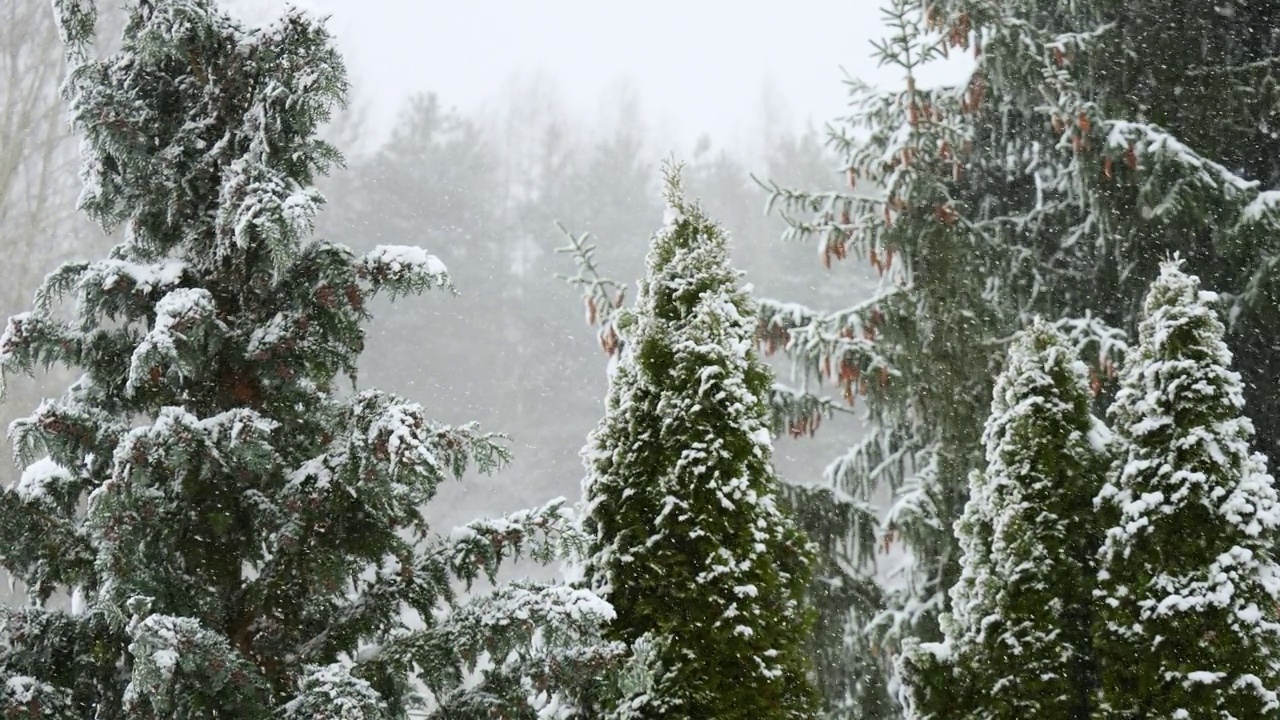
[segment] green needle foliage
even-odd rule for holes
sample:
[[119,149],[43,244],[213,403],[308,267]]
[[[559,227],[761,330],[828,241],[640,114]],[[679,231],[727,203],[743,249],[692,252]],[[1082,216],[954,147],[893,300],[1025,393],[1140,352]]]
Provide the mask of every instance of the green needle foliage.
[[[761,302],[762,335],[794,362],[797,387],[775,394],[775,406],[785,425],[830,412],[840,396],[866,410],[871,432],[828,467],[827,485],[863,503],[894,495],[877,534],[900,546],[902,563],[863,571],[883,578],[883,608],[870,593],[848,594],[850,630],[891,655],[906,637],[938,642],[961,554],[950,532],[965,507],[969,472],[983,466],[981,431],[993,379],[1003,367],[1008,340],[1038,315],[1064,329],[1096,378],[1099,406],[1109,403],[1125,334],[1136,335],[1143,298],[1165,255],[1180,251],[1190,270],[1224,292],[1224,317],[1261,451],[1280,448],[1280,356],[1273,347],[1280,325],[1275,277],[1280,261],[1280,82],[1279,4],[1226,0],[1195,8],[1180,0],[885,0],[888,37],[874,48],[879,62],[901,74],[902,83],[881,89],[850,80],[851,110],[830,135],[850,187],[838,192],[805,192],[772,186],[773,201],[791,225],[788,236],[815,244],[824,262],[865,261],[884,278],[879,292],[867,299],[860,289],[832,309],[769,301]],[[855,513],[841,541],[815,537],[823,548],[864,545],[865,520]],[[931,82],[956,70],[956,54],[970,71],[955,85]],[[844,671],[854,677],[868,660],[846,651]],[[851,645],[830,634],[830,659]]]
[[[441,482],[474,466],[489,472],[508,459],[500,439],[469,424],[454,428],[432,421],[423,405],[376,390],[343,390],[343,375],[353,382],[371,298],[450,286],[443,263],[417,247],[379,246],[364,255],[308,236],[322,198],[311,183],[340,158],[315,132],[347,90],[343,66],[324,25],[295,10],[265,29],[244,28],[206,0],[141,0],[129,4],[120,52],[93,61],[94,3],[85,0],[55,2],[71,68],[66,87],[76,127],[85,134],[82,207],[108,231],[123,225],[125,240],[103,260],[65,264],[47,277],[31,312],[12,317],[0,339],[0,369],[5,377],[55,363],[82,371],[79,381],[11,427],[23,478],[0,494],[0,563],[30,590],[30,606],[0,613],[0,717],[134,719],[401,718],[423,686],[438,718],[532,717],[531,694],[598,674],[619,647],[587,642],[612,610],[591,593],[561,586],[511,585],[462,603],[454,587],[495,573],[502,559],[532,548],[544,560],[573,539],[564,503],[473,524],[445,537],[431,532],[421,511]],[[47,605],[55,591],[73,595],[69,612]],[[487,656],[494,662],[475,682],[465,682]]]
[[951,612],[942,616],[945,641],[912,646],[905,659],[909,716],[921,720],[953,718],[1088,720],[1092,708],[1096,675],[1092,647],[1092,604],[1098,529],[1092,507],[1107,467],[1108,431],[1090,412],[1092,400],[1086,369],[1064,337],[1044,322],[1037,321],[1014,342],[1004,370],[996,382],[990,416],[984,431],[987,467],[970,475],[969,500],[955,529],[961,550],[959,583],[951,589]]

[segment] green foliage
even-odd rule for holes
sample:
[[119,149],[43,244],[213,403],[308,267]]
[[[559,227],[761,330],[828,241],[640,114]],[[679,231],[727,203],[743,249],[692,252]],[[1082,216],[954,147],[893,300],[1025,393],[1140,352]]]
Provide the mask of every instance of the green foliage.
[[1099,650],[1103,661],[1101,718],[1149,717],[1235,718],[1272,716],[1280,709],[1280,627],[1276,614],[1280,598],[1275,557],[1280,505],[1264,456],[1251,452],[1252,423],[1243,416],[1244,400],[1241,376],[1230,369],[1231,355],[1223,341],[1224,326],[1211,306],[1217,295],[1199,290],[1199,281],[1169,261],[1147,296],[1138,344],[1129,357],[1110,416],[1124,450],[1099,500],[1110,526],[1101,552]]
[[313,668],[306,675],[300,684],[298,695],[285,706],[283,716],[288,720],[360,720],[386,717],[386,707],[381,697],[367,682],[352,676],[347,668],[339,663],[330,666]]
[[893,716],[894,704],[886,685],[887,657],[862,630],[884,606],[883,589],[859,568],[880,545],[876,532],[879,521],[870,505],[824,487],[783,484],[780,491],[798,524],[818,549],[807,601],[816,616],[804,650],[813,663],[815,686],[823,703],[824,716],[833,720],[868,720]]
[[39,718],[45,720],[70,720],[77,717],[73,705],[69,700],[67,691],[25,676],[20,676],[7,681],[0,696],[0,706],[5,718]]
[[[908,124],[911,103],[949,110],[959,103],[949,90],[917,90],[913,79],[909,91],[879,93],[850,80],[853,113],[832,141],[843,155],[851,188],[843,192],[805,194],[774,188],[774,203],[793,224],[789,236],[816,239],[826,263],[850,257],[868,262],[881,278],[880,288],[868,299],[830,314],[789,303],[767,301],[761,304],[761,334],[767,343],[786,351],[794,361],[803,395],[775,394],[775,408],[789,425],[814,414],[813,398],[835,393],[849,406],[862,405],[870,421],[870,433],[827,469],[829,485],[863,502],[888,489],[895,497],[879,534],[906,545],[909,562],[888,572],[894,578],[884,608],[860,607],[857,614],[875,616],[869,627],[875,643],[894,653],[905,636],[939,640],[937,616],[945,607],[945,591],[957,581],[959,549],[950,531],[964,506],[969,471],[982,465],[981,430],[1005,346],[997,339],[1009,337],[1018,327],[1018,309],[1006,277],[1019,282],[1022,257],[1016,248],[988,243],[968,226],[952,222],[956,199],[951,160],[939,157],[936,148],[945,145],[958,153],[967,140],[959,112],[938,123]],[[942,53],[943,42],[927,31],[914,3],[900,0],[885,11],[894,35],[879,49],[883,63],[900,65],[909,78]],[[962,190],[975,199],[993,189],[978,173]],[[905,146],[915,153],[910,163],[903,162]],[[1000,277],[999,293],[987,280]]]
[[1092,600],[1098,534],[1092,507],[1106,470],[1108,430],[1090,414],[1091,400],[1086,369],[1062,335],[1040,320],[1021,333],[995,386],[990,416],[984,430],[987,467],[971,475],[967,505],[955,528],[962,554],[960,580],[951,590],[951,612],[943,615],[944,645],[922,644],[908,654],[912,716],[922,720],[955,717],[1007,718],[1044,717],[1084,720],[1090,716],[1095,674],[1092,646]]
[[[480,698],[489,712],[528,713],[535,681],[555,691],[588,683],[622,653],[619,647],[595,641],[612,608],[589,592],[556,586],[504,586],[464,603],[454,585],[495,576],[499,563],[527,551],[544,560],[578,548],[563,503],[471,525],[444,537],[429,528],[422,511],[443,482],[474,467],[489,473],[509,460],[502,438],[471,425],[449,426],[433,421],[420,404],[377,390],[342,391],[343,376],[354,382],[371,300],[451,286],[444,264],[418,247],[379,245],[363,253],[307,237],[322,199],[311,182],[340,158],[315,132],[346,90],[345,70],[324,25],[295,10],[267,29],[245,29],[206,0],[159,0],[131,3],[120,52],[91,61],[92,3],[57,2],[72,69],[66,86],[77,127],[86,135],[84,209],[106,229],[123,224],[125,240],[106,259],[66,264],[48,277],[31,312],[12,317],[0,341],[0,372],[6,377],[56,363],[84,373],[76,383],[11,427],[22,479],[0,493],[0,564],[32,591],[31,607],[0,613],[0,716],[194,719],[291,717],[398,718],[419,701],[414,683],[428,687],[437,716],[453,718],[448,708]],[[544,670],[574,656],[595,662],[580,678]],[[71,611],[50,609],[46,601],[58,590],[74,596]]]
[[808,679],[803,642],[810,620],[804,601],[812,550],[779,506],[777,480],[772,468],[767,399],[772,374],[752,349],[753,308],[729,264],[726,234],[682,196],[677,169],[668,175],[668,223],[653,239],[635,307],[620,316],[615,324],[624,341],[613,373],[606,414],[583,453],[589,470],[584,484],[590,552],[586,569],[589,585],[612,603],[618,615],[608,635],[645,651],[635,687],[624,693],[615,715],[639,718],[806,718],[814,715],[816,698]]
[[[1006,341],[1038,314],[1071,330],[1071,343],[1092,366],[1100,405],[1107,403],[1124,332],[1136,330],[1141,299],[1163,253],[1180,250],[1191,268],[1227,292],[1229,327],[1262,448],[1280,441],[1276,355],[1269,346],[1278,324],[1273,272],[1280,256],[1274,158],[1260,149],[1274,146],[1277,40],[1256,28],[1275,26],[1275,7],[1231,2],[1188,21],[1184,5],[1167,1],[1066,3],[1032,0],[892,0],[885,11],[892,35],[875,49],[882,63],[902,70],[905,86],[881,92],[851,80],[851,113],[832,134],[832,145],[844,156],[849,188],[839,192],[801,192],[773,186],[773,202],[792,225],[788,237],[816,241],[825,260],[865,259],[884,277],[880,292],[863,302],[830,313],[781,302],[761,303],[761,336],[792,358],[802,387],[774,395],[784,425],[807,419],[827,401],[824,385],[865,406],[873,431],[829,469],[828,484],[862,501],[890,489],[896,499],[884,520],[885,534],[904,544],[908,561],[892,571],[885,609],[869,627],[873,636],[893,652],[904,637],[940,640],[939,614],[947,610],[946,590],[958,581],[958,549],[949,532],[965,505],[968,474],[982,465],[980,433],[993,378],[1003,366]],[[926,87],[926,68],[962,51],[975,57],[966,83]]]

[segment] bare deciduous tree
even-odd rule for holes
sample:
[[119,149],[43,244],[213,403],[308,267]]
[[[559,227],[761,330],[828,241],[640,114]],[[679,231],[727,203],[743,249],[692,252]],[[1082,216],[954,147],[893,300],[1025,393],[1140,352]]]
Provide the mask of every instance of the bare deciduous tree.
[[[0,4],[0,254],[0,322],[26,306],[44,274],[69,257],[100,249],[107,241],[76,213],[76,200],[80,189],[78,141],[69,123],[67,109],[59,91],[66,69],[62,44],[49,0],[3,0]],[[38,382],[14,382],[0,408],[0,422],[6,429],[10,421],[30,410],[48,386],[65,384],[64,371],[56,369]],[[99,28],[104,39],[112,39],[121,25],[121,13],[114,8],[103,7]],[[8,485],[15,477],[14,465],[0,458],[0,486]],[[4,572],[0,570],[0,603],[8,596]]]
[[53,254],[65,253],[65,235],[73,219],[76,188],[76,147],[57,88],[66,68],[50,4],[45,0],[9,0],[0,7],[0,239],[6,258],[0,266],[0,309],[11,310],[20,305]]

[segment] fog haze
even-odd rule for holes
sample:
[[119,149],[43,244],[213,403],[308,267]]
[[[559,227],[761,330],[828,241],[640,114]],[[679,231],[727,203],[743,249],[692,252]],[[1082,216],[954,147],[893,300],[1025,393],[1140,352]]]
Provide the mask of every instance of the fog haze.
[[[834,189],[845,183],[841,158],[826,147],[824,125],[846,113],[845,76],[895,87],[902,68],[876,66],[871,41],[888,33],[876,1],[802,0],[786,7],[706,2],[610,3],[562,0],[527,3],[492,0],[448,4],[392,0],[225,0],[223,5],[250,25],[270,24],[289,3],[328,16],[352,78],[351,109],[332,126],[331,138],[346,156],[346,167],[319,181],[328,201],[318,220],[318,236],[364,251],[380,243],[421,245],[444,259],[460,292],[375,305],[359,385],[384,388],[424,402],[445,422],[475,421],[510,436],[514,462],[502,473],[446,486],[427,512],[440,527],[543,503],[557,495],[577,499],[583,470],[578,452],[603,410],[606,359],[582,317],[581,297],[556,275],[574,271],[571,259],[553,251],[566,242],[554,223],[595,236],[603,272],[630,286],[641,273],[648,239],[663,218],[656,177],[664,156],[686,161],[687,187],[731,233],[735,261],[759,295],[841,308],[870,296],[878,277],[863,260],[824,269],[813,247],[784,241],[785,222],[763,211],[767,195],[751,176],[799,188]],[[16,219],[0,224],[12,256],[0,305],[6,315],[24,310],[43,275],[65,259],[100,257],[115,239],[94,232],[74,210],[79,189],[77,145],[57,92],[61,49],[47,0],[15,0],[29,10],[26,30],[9,38],[44,75],[18,68],[9,81],[45,111],[45,125],[12,129],[22,138],[14,178],[48,176],[41,196],[6,198]],[[862,431],[857,422],[843,417],[815,438],[779,438],[776,460],[784,479],[797,484],[820,483],[826,463]],[[57,396],[74,377],[58,370],[15,388],[0,412],[0,425],[27,415],[42,397]],[[962,60],[923,76],[923,83],[956,80],[968,65]],[[107,11],[101,24],[104,52],[112,48],[122,18]],[[17,471],[0,467],[0,485]],[[774,357],[783,382],[790,368]]]
[[[368,106],[372,129],[387,132],[404,97],[417,92],[437,92],[444,103],[470,113],[496,101],[515,76],[537,75],[586,123],[609,111],[600,105],[611,89],[629,83],[638,92],[647,120],[686,145],[703,132],[749,145],[759,134],[762,110],[767,107],[773,122],[795,129],[811,123],[820,126],[844,113],[844,71],[867,82],[889,85],[902,77],[898,67],[878,67],[870,43],[887,33],[878,1],[798,0],[786,4],[712,2],[556,0],[528,3],[505,0],[475,0],[463,3],[418,2],[411,0],[237,0],[231,5],[248,20],[267,22],[290,3],[327,15],[348,60],[356,100]],[[945,68],[942,77],[959,77]]]

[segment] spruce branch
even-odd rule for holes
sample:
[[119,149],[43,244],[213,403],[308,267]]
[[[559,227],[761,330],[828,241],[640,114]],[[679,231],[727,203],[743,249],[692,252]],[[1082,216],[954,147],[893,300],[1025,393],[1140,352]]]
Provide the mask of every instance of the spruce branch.
[[589,233],[574,235],[558,222],[558,227],[568,240],[568,245],[556,249],[557,253],[572,255],[578,270],[574,276],[557,274],[557,277],[580,289],[585,309],[587,326],[596,328],[600,347],[612,358],[620,352],[622,339],[616,328],[616,321],[625,301],[627,286],[602,275],[597,266],[595,256],[597,246],[589,241]]

